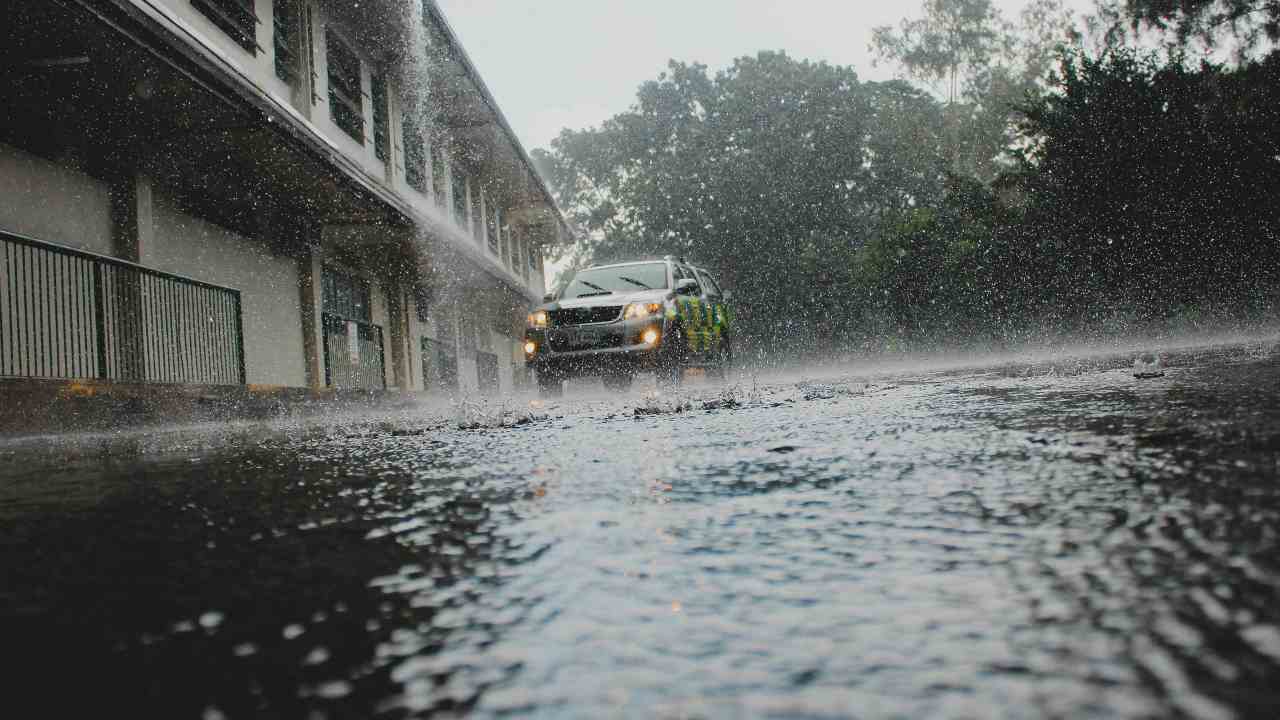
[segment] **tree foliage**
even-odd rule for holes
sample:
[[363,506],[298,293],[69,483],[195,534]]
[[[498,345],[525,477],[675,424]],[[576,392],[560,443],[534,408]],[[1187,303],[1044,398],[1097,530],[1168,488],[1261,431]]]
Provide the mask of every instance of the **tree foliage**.
[[1198,40],[1214,46],[1226,38],[1238,43],[1241,49],[1252,49],[1267,41],[1275,42],[1280,39],[1280,0],[1123,0],[1111,4],[1112,17],[1127,18],[1133,28],[1145,26],[1173,33],[1180,43]]
[[[717,271],[737,295],[742,344],[803,349],[1014,342],[1045,333],[1095,334],[1209,312],[1222,316],[1273,316],[1280,305],[1280,207],[1269,198],[1280,171],[1280,54],[1227,67],[1115,46],[1095,55],[1060,43],[1066,18],[1057,0],[1038,0],[1023,14],[1002,56],[966,68],[965,95],[949,104],[905,81],[861,82],[852,69],[796,60],[778,52],[743,58],[713,76],[705,66],[672,62],[667,72],[640,88],[635,105],[597,128],[565,131],[537,159],[588,241],[571,248],[577,259],[601,261],[667,253],[683,254]],[[951,162],[958,142],[965,155],[1001,154],[1000,163]],[[904,50],[896,58],[948,65]],[[986,3],[965,0],[979,19]]]
[[811,324],[829,314],[812,302],[819,276],[859,247],[880,218],[936,197],[944,179],[938,102],[905,83],[861,83],[851,68],[797,61],[781,53],[759,53],[711,77],[705,66],[672,62],[666,74],[640,87],[635,107],[594,129],[562,132],[543,159],[561,201],[591,236],[590,254],[595,261],[665,253],[687,255],[718,270],[727,282],[739,289],[746,327],[770,327],[777,322]]
[[909,77],[925,81],[940,89],[946,102],[944,119],[952,172],[990,180],[1000,171],[999,159],[1009,142],[1013,107],[1026,93],[1034,90],[1053,64],[1059,46],[1071,39],[1072,16],[1059,0],[1030,0],[1014,22],[1007,20],[989,0],[924,0],[919,18],[905,18],[897,29],[886,25],[873,30],[870,48],[879,61],[897,64]]

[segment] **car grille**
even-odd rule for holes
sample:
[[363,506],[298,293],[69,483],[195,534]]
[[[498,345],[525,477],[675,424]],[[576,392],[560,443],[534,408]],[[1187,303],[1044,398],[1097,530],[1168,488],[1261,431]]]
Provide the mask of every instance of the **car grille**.
[[622,347],[625,343],[624,333],[618,332],[616,333],[606,333],[587,341],[574,337],[567,333],[554,333],[549,336],[548,343],[554,352],[563,352]]
[[552,310],[549,314],[551,325],[560,326],[608,322],[615,320],[622,314],[622,306],[602,306]]

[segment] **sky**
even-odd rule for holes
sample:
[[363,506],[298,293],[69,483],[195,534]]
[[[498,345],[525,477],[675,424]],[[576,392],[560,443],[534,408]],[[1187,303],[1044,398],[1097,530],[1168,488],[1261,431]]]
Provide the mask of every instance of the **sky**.
[[[852,66],[865,81],[893,78],[893,68],[873,66],[868,47],[872,27],[898,24],[905,15],[919,16],[920,1],[884,2],[877,0],[436,0],[527,150],[545,146],[564,128],[582,129],[593,126],[631,106],[640,83],[657,77],[670,59],[704,63],[714,71],[729,66],[734,58],[764,50],[784,50],[792,57]],[[995,4],[1012,20],[1025,4],[1024,0],[995,0]],[[1078,14],[1090,10],[1093,0],[1066,0]]]

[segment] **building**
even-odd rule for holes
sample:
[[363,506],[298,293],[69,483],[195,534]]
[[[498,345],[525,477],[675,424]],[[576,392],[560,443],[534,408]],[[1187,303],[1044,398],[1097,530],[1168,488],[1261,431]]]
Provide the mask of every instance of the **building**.
[[112,382],[354,389],[506,391],[524,381],[520,340],[526,308],[544,294],[541,249],[569,233],[561,213],[443,16],[430,0],[11,0],[0,34],[1,88],[8,109],[0,123],[0,377],[43,379],[94,378]]

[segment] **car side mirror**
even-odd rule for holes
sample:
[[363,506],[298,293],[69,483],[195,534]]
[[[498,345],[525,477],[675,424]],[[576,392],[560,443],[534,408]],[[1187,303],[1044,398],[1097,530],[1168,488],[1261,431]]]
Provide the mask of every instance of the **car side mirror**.
[[551,303],[554,299],[554,295],[550,293],[543,295],[542,300],[545,303]]
[[696,281],[690,278],[686,278],[676,281],[675,292],[678,295],[694,295],[698,294],[698,286]]

